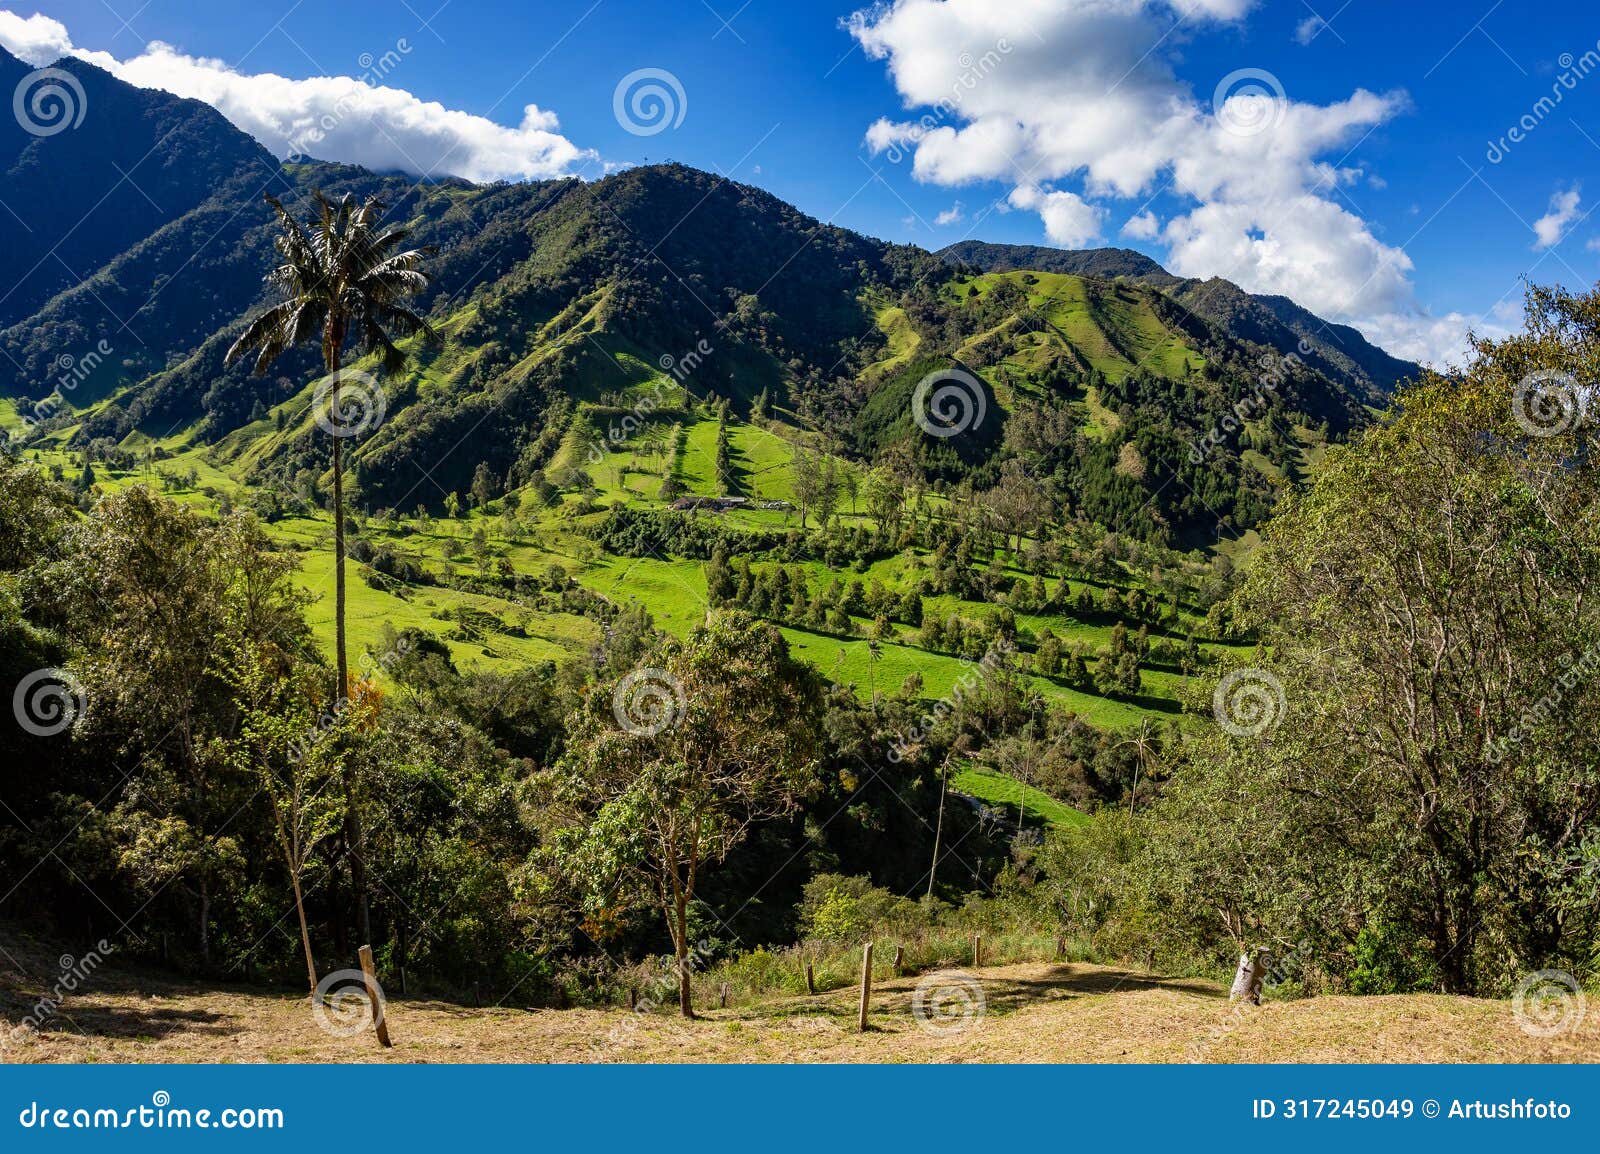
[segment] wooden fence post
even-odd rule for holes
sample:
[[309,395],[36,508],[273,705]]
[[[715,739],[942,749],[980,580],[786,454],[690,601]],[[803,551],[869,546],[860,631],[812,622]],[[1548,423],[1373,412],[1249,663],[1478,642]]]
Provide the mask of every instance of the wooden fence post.
[[729,998],[729,983],[723,982],[720,989],[720,1008],[727,1009]]
[[627,1008],[631,1011],[635,1011],[637,1007],[637,988],[630,986],[627,992]]
[[864,945],[858,1019],[858,1031],[865,1032],[868,1028],[868,1019],[872,982],[873,943],[869,941]]
[[982,954],[982,943],[981,934],[973,934],[972,954],[973,958],[973,966],[976,968],[981,966]]
[[805,977],[807,992],[809,996],[815,996],[817,992],[815,983],[813,963],[808,959],[805,965]]
[[376,974],[372,951],[370,945],[362,945],[359,949],[359,957],[367,995],[373,1018],[374,1027],[378,1041],[385,1049],[392,1046],[387,1027],[383,1002]]
[[897,945],[894,960],[894,976],[899,977],[903,975],[904,950],[903,945]]

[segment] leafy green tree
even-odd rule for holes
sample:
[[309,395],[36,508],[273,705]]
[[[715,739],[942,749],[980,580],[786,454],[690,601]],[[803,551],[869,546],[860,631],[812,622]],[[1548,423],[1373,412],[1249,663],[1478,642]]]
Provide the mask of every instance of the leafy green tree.
[[891,541],[898,538],[903,509],[904,488],[885,467],[877,467],[868,473],[863,489],[863,495],[868,513],[876,522],[883,537]]
[[729,565],[726,545],[719,541],[715,547],[706,568],[707,601],[713,608],[729,604],[735,601],[738,587],[733,571]]
[[45,585],[85,650],[76,666],[95,705],[83,718],[87,733],[112,744],[142,751],[136,787],[123,792],[114,817],[125,868],[153,897],[173,887],[191,896],[197,947],[203,965],[211,961],[211,914],[214,895],[242,865],[230,821],[250,799],[248,784],[218,745],[236,726],[236,706],[231,688],[219,665],[219,639],[230,638],[292,656],[309,652],[310,638],[302,613],[307,597],[293,584],[294,558],[274,548],[251,514],[238,514],[215,523],[140,486],[102,496],[85,519],[73,527]]
[[816,455],[807,448],[801,447],[796,450],[791,467],[794,491],[800,507],[801,529],[805,528],[809,512],[818,501],[823,485],[822,472]]
[[1371,990],[1427,981],[1450,992],[1502,991],[1528,969],[1582,967],[1600,924],[1600,896],[1586,882],[1600,839],[1600,740],[1591,721],[1600,702],[1600,612],[1600,485],[1579,383],[1600,379],[1600,293],[1531,292],[1526,333],[1479,344],[1460,378],[1427,377],[1402,393],[1394,416],[1330,459],[1311,489],[1268,525],[1239,601],[1242,623],[1260,630],[1263,646],[1255,660],[1223,680],[1212,703],[1227,729],[1191,748],[1156,809],[1155,870],[1193,880],[1194,924],[1214,926],[1221,909],[1241,937],[1313,944],[1319,964]]
[[486,461],[480,461],[475,470],[470,488],[470,493],[475,507],[482,508],[494,499],[497,486],[495,475]]
[[723,495],[730,495],[737,492],[738,486],[731,457],[731,451],[729,425],[729,408],[727,402],[723,402],[718,408],[718,426],[715,451],[715,467],[717,478],[718,492]]
[[594,687],[573,724],[567,754],[544,779],[549,806],[544,864],[575,890],[591,917],[622,905],[653,906],[665,917],[676,957],[680,1013],[692,1019],[690,912],[705,871],[725,859],[759,824],[791,813],[816,786],[818,728],[822,711],[822,686],[813,668],[793,658],[779,630],[744,612],[717,612],[682,645],[656,651],[649,665]]
[[1050,630],[1044,630],[1039,640],[1035,655],[1035,668],[1038,673],[1047,677],[1056,677],[1062,672],[1063,652],[1059,639]]
[[310,991],[315,993],[318,979],[304,897],[304,879],[320,848],[343,826],[345,798],[337,788],[329,729],[352,723],[346,709],[319,719],[314,706],[323,695],[317,690],[326,673],[307,663],[294,662],[285,667],[261,649],[245,644],[231,643],[224,670],[239,698],[240,723],[237,736],[228,742],[237,769],[254,778],[266,798],[277,845],[290,879]]

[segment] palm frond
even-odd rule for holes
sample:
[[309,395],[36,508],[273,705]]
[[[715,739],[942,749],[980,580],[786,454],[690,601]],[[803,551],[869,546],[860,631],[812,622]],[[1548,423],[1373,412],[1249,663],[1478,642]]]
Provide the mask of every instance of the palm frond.
[[359,203],[347,194],[334,201],[319,189],[312,192],[317,220],[307,229],[274,196],[266,196],[279,220],[280,233],[275,244],[284,262],[266,275],[267,285],[284,299],[255,318],[229,349],[225,359],[230,365],[251,349],[258,353],[255,370],[259,374],[290,345],[349,332],[367,352],[379,355],[386,372],[400,371],[406,359],[394,339],[422,332],[431,341],[439,338],[427,319],[400,303],[425,291],[429,280],[418,268],[431,247],[398,251],[412,230],[401,224],[382,225],[385,203],[375,196]]

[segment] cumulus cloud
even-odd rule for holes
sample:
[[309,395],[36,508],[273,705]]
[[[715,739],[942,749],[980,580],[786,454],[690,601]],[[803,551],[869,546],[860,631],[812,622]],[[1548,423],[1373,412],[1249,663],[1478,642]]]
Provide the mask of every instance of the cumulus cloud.
[[[1337,200],[1336,188],[1362,178],[1361,170],[1342,163],[1366,133],[1406,110],[1406,95],[1361,90],[1326,105],[1295,100],[1274,76],[1252,68],[1191,83],[1177,74],[1179,38],[1245,18],[1254,0],[1006,0],[895,0],[855,13],[847,27],[869,57],[883,61],[907,111],[871,124],[865,140],[872,151],[908,154],[917,180],[949,187],[990,180],[1010,185],[1009,204],[1039,213],[1047,237],[1060,245],[1084,244],[1098,234],[1105,202],[1167,195],[1182,209],[1159,229],[1169,268],[1182,276],[1225,276],[1252,291],[1285,294],[1320,314],[1377,333],[1411,332],[1410,348],[1444,349],[1435,334],[1443,318],[1429,318],[1416,302],[1408,255],[1378,238],[1368,224]],[[1155,217],[1143,214],[1124,227],[1125,235],[1154,240]]]
[[1533,225],[1536,239],[1533,249],[1539,251],[1553,247],[1563,239],[1568,229],[1577,217],[1580,201],[1579,191],[1576,187],[1565,191],[1559,190],[1551,196],[1546,214],[1537,219]]
[[1153,212],[1145,211],[1129,219],[1122,227],[1121,231],[1124,236],[1139,240],[1152,240],[1159,236],[1161,231],[1160,222]]
[[404,76],[412,47],[405,39],[370,61],[363,57],[364,75],[294,79],[270,73],[242,73],[220,60],[193,56],[160,41],[150,41],[139,55],[121,60],[108,53],[76,49],[63,23],[39,14],[26,18],[0,10],[0,44],[28,63],[43,67],[68,54],[83,59],[136,86],[158,89],[205,101],[283,160],[308,156],[419,175],[454,175],[477,181],[533,179],[564,175],[597,157],[560,134],[556,115],[533,104],[525,106],[516,128],[422,99],[385,81]]
[[961,201],[957,200],[952,207],[941,212],[935,217],[934,224],[939,227],[945,227],[960,223],[965,219],[964,207]]
[[1090,204],[1071,191],[1042,189],[1037,186],[1018,186],[1009,196],[1009,203],[1015,208],[1037,211],[1042,218],[1048,238],[1062,247],[1079,247],[1098,239],[1105,210]]
[[71,51],[71,43],[64,25],[39,13],[26,19],[6,10],[0,10],[0,44],[24,61],[38,67],[49,64]]

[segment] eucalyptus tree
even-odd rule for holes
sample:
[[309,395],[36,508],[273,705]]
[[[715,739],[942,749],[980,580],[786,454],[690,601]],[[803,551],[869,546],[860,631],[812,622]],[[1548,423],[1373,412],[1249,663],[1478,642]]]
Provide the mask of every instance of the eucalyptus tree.
[[[1212,702],[1219,728],[1172,777],[1145,836],[1166,848],[1153,873],[1182,883],[1178,901],[1208,920],[1226,909],[1237,936],[1314,947],[1319,965],[1368,990],[1503,991],[1521,974],[1550,966],[1577,970],[1589,960],[1600,919],[1594,864],[1600,860],[1600,741],[1592,721],[1600,696],[1600,463],[1588,449],[1595,416],[1591,382],[1600,379],[1600,295],[1532,290],[1525,332],[1476,346],[1469,366],[1450,378],[1430,374],[1401,393],[1391,417],[1328,458],[1312,486],[1267,526],[1238,603],[1243,624],[1258,631],[1264,645],[1220,684]],[[1168,926],[1185,920],[1169,902]]]
[[541,780],[545,797],[543,865],[581,900],[590,924],[605,924],[623,907],[653,908],[663,914],[674,947],[681,1014],[692,1019],[692,909],[706,870],[721,862],[761,823],[788,816],[817,786],[823,687],[814,669],[792,656],[779,630],[741,611],[716,612],[681,645],[670,642],[628,675],[596,685],[572,726],[565,757]]

